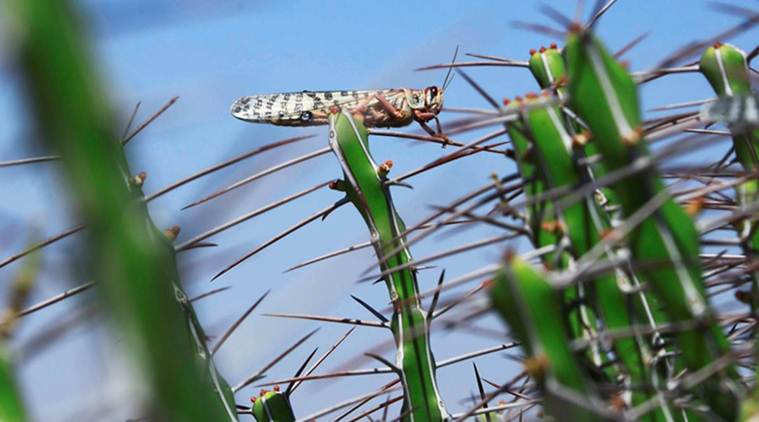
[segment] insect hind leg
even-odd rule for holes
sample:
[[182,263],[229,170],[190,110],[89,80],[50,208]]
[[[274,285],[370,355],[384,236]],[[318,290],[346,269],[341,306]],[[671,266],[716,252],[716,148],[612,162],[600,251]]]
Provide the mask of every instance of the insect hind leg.
[[[442,146],[444,147],[448,146],[451,142],[449,138],[444,134],[443,135],[442,127],[438,118],[434,113],[416,111],[415,109],[414,115],[416,120],[419,124],[428,134],[432,136],[440,139],[443,141]],[[437,131],[431,128],[426,122],[435,119]]]

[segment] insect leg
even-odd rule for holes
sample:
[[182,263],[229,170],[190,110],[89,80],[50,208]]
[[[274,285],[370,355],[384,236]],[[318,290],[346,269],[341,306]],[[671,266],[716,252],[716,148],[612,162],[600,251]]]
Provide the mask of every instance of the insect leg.
[[379,102],[383,109],[387,112],[394,118],[400,120],[404,117],[400,110],[399,110],[392,104],[387,100],[383,94],[377,92],[374,96]]
[[[442,128],[440,123],[437,117],[434,113],[424,112],[420,112],[415,110],[414,115],[415,119],[424,130],[431,136],[439,138],[444,141],[443,147],[447,146],[450,142],[449,138],[442,133]],[[434,119],[436,122],[437,131],[434,130],[425,122],[432,119]]]

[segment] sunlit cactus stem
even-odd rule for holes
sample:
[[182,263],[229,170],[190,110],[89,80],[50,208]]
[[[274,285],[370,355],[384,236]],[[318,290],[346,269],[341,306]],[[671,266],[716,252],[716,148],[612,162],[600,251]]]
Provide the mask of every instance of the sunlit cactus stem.
[[[548,48],[542,47],[538,50],[530,50],[529,69],[541,88],[555,94],[558,100],[564,104],[568,99],[567,76],[565,59],[561,51],[556,44],[551,44]],[[578,135],[577,139],[581,141],[579,145],[582,149],[586,157],[595,157],[598,151],[593,141],[582,135],[585,131],[576,119],[562,112],[561,118],[568,130],[574,135]],[[601,205],[614,211],[619,204],[612,189],[605,187],[598,190],[603,196]],[[603,177],[607,172],[605,165],[601,159],[593,165],[587,165],[591,175],[597,178]]]
[[564,325],[556,322],[563,320],[561,302],[558,292],[541,274],[520,258],[509,254],[506,258],[503,268],[491,282],[489,294],[494,308],[506,322],[529,356],[524,362],[526,372],[539,383],[544,396],[544,407],[547,413],[558,420],[602,420],[610,416],[594,388],[585,375],[574,352],[570,347],[570,337]]
[[[746,55],[743,51],[729,44],[716,43],[704,52],[699,63],[699,70],[707,79],[718,96],[743,96],[752,94],[750,76]],[[735,156],[745,171],[759,171],[759,130],[747,131],[731,127]],[[748,266],[756,264],[759,259],[759,231],[756,223],[749,219],[745,219],[739,223],[741,241],[744,252],[750,259]],[[736,190],[736,199],[740,207],[744,207],[759,199],[759,180],[753,179],[738,186]],[[755,269],[751,273],[753,284],[750,300],[753,311],[759,306],[759,270]]]
[[[532,142],[535,159],[542,169],[547,186],[552,189],[566,188],[575,189],[592,182],[592,178],[586,168],[577,163],[577,158],[582,156],[582,144],[578,144],[563,123],[560,109],[551,103],[550,93],[546,91],[544,96],[528,95],[522,106],[526,131]],[[567,250],[577,261],[600,243],[604,234],[611,229],[608,217],[595,200],[594,194],[590,192],[582,198],[571,202],[558,201],[555,206],[558,222],[568,242]],[[610,330],[630,329],[635,320],[630,313],[635,296],[626,296],[619,286],[631,286],[624,272],[614,271],[599,275],[589,282],[580,283],[588,292],[585,296],[586,305],[601,317],[604,326]],[[640,386],[632,391],[631,406],[639,405],[652,397],[652,391],[643,387],[649,384],[650,372],[646,366],[652,355],[645,339],[639,336],[616,339],[611,345],[623,368],[621,372],[632,385]],[[617,257],[613,248],[605,247],[604,261],[610,262]],[[609,365],[607,371],[613,380],[621,373],[615,370],[616,365]],[[669,410],[661,409],[669,415]]]
[[7,297],[7,303],[0,304],[0,421],[7,422],[21,422],[26,421],[28,417],[16,378],[13,354],[8,344],[16,326],[19,314],[29,297],[38,275],[40,260],[40,253],[35,253],[26,262],[10,287]]
[[[541,199],[541,194],[547,191],[545,169],[538,160],[536,148],[529,138],[529,131],[524,122],[516,120],[506,125],[514,150],[514,158],[524,183],[524,190],[529,202],[526,218],[530,233],[530,240],[536,248],[555,247],[556,251],[542,255],[543,265],[547,268],[556,270],[569,268],[573,258],[563,245],[564,227],[560,222],[552,200]],[[578,285],[564,290],[562,295],[570,334],[573,338],[590,338],[595,335],[596,321],[585,301],[583,288]],[[599,366],[603,364],[603,356],[594,342],[587,350],[587,356],[590,361]],[[504,101],[508,111],[522,106],[522,97],[517,97],[512,101]]]
[[205,342],[206,338],[181,287],[174,257],[174,248],[154,225],[143,201],[143,192],[131,176],[125,153],[116,133],[108,104],[80,33],[81,25],[74,20],[72,10],[67,1],[22,0],[9,2],[7,9],[16,25],[20,66],[36,123],[53,150],[60,153],[66,176],[82,216],[89,224],[89,261],[93,278],[98,280],[97,289],[104,304],[101,309],[110,313],[123,332],[125,355],[131,357],[146,380],[147,409],[152,417],[163,420],[208,421],[238,420],[231,391],[214,367]]
[[[567,132],[571,135],[578,169],[585,179],[595,180],[603,178],[608,172],[607,165],[604,160],[600,159],[598,148],[590,133],[570,109],[568,89],[568,81],[566,59],[564,51],[555,44],[551,44],[548,48],[542,47],[538,50],[530,50],[530,59],[527,66],[542,89],[554,94],[559,103],[561,119],[565,126]],[[602,186],[596,190],[596,201],[608,215],[605,219],[610,221],[612,225],[618,222],[620,203],[613,189],[607,186]],[[641,314],[650,315],[652,319],[651,324],[666,322],[666,318],[658,308],[654,298],[646,291],[641,291],[638,296],[637,304]],[[579,159],[585,160],[583,164],[579,164]],[[630,281],[637,282],[634,276]],[[587,162],[594,161],[592,165]]]
[[[635,263],[642,266],[639,271],[660,300],[670,320],[685,325],[676,335],[684,363],[690,371],[713,371],[713,375],[695,388],[701,399],[708,403],[711,412],[726,420],[732,420],[736,417],[738,399],[743,389],[731,358],[730,345],[715,319],[714,313],[707,302],[699,259],[698,235],[691,219],[668,195],[654,168],[650,165],[633,177],[626,177],[612,185],[620,200],[624,216],[628,218],[634,215],[642,220],[632,230],[627,241]],[[569,89],[572,108],[588,125],[601,154],[610,171],[624,168],[636,160],[645,160],[648,156],[643,135],[636,86],[627,72],[590,33],[575,27],[568,38],[566,50],[569,73]]]
[[[699,63],[699,70],[707,79],[718,96],[743,96],[751,94],[751,83],[746,54],[739,49],[729,44],[716,43],[704,52]],[[756,222],[748,218],[737,223],[740,233],[741,246],[748,259],[747,266],[754,269],[750,272],[752,283],[750,294],[738,297],[750,303],[752,312],[755,317],[759,303],[759,254],[759,233]],[[735,155],[744,170],[752,172],[759,170],[759,130],[748,131],[730,127]],[[759,200],[759,180],[752,179],[736,187],[736,200],[739,207],[743,208]],[[759,416],[759,390],[755,386],[752,395],[743,402],[741,420],[750,420]]]
[[[394,306],[394,312],[391,325],[397,345],[396,364],[406,394],[403,407],[404,421],[444,421],[448,416],[439,394],[435,377],[435,362],[431,352],[429,340],[429,322],[427,313],[421,308],[415,270],[406,267],[393,272],[394,267],[402,267],[411,261],[411,255],[405,247],[381,263],[381,270],[388,275],[384,277]],[[406,240],[398,236],[405,231],[405,226],[395,210],[386,181],[386,175],[393,163],[376,164],[369,153],[368,132],[360,120],[351,116],[346,110],[334,111],[330,116],[329,142],[341,165],[345,179],[334,183],[333,188],[345,191],[347,197],[360,212],[370,230],[377,257],[382,258],[388,253],[401,247]]]
[[21,422],[27,420],[26,412],[20,395],[14,373],[13,363],[11,353],[5,341],[0,338],[0,420],[11,422]]

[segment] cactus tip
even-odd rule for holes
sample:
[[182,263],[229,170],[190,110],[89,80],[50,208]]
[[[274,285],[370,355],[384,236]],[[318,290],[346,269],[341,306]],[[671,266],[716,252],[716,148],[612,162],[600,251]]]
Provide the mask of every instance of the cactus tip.
[[685,210],[688,215],[692,217],[697,216],[704,207],[705,199],[702,195],[688,202],[685,206]]
[[532,377],[536,379],[540,379],[545,373],[549,365],[548,357],[542,354],[537,356],[526,358],[523,363],[526,372]]
[[641,140],[643,136],[643,128],[637,128],[631,133],[625,136],[623,136],[622,141],[624,145],[628,146],[633,146],[637,144]]
[[487,289],[491,288],[494,284],[494,279],[492,278],[488,278],[490,279],[484,280],[481,284],[481,285],[483,289]]
[[147,178],[147,174],[144,170],[138,173],[138,174],[133,176],[130,181],[134,186],[141,187],[144,183],[144,182]]
[[174,225],[164,230],[164,234],[168,240],[173,241],[177,238],[181,230],[180,226],[178,225]]

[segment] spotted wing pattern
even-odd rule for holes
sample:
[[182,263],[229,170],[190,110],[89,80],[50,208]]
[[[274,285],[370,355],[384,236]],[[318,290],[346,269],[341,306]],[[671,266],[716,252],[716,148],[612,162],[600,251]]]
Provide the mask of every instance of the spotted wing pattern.
[[402,103],[403,91],[399,89],[383,89],[377,90],[331,91],[308,91],[257,95],[241,97],[232,104],[231,111],[233,116],[244,121],[289,126],[308,126],[328,124],[327,115],[331,106],[337,106],[341,108],[351,109],[363,103],[371,107],[376,107],[378,102],[374,95],[380,93],[397,107]]

